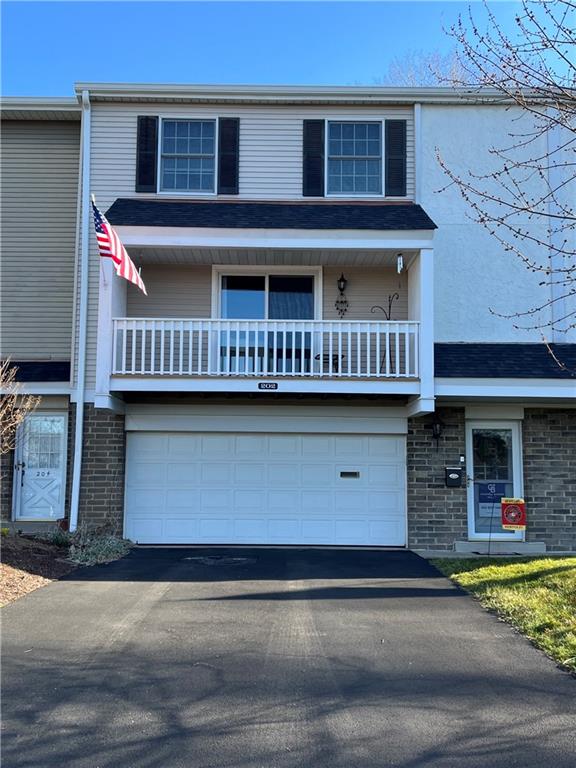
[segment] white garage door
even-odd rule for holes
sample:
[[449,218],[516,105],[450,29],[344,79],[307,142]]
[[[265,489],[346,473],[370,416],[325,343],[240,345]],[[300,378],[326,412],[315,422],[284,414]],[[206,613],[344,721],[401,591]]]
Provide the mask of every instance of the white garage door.
[[140,543],[213,543],[387,545],[405,545],[405,440],[404,436],[191,433],[135,432],[128,434],[127,448],[125,536]]

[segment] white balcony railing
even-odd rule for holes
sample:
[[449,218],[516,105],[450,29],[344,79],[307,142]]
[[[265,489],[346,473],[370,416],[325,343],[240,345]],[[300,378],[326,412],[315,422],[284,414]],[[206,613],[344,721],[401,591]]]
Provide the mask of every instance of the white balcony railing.
[[419,322],[217,320],[191,319],[144,319],[122,318],[114,320],[112,375],[159,376],[307,377],[322,378],[419,378]]

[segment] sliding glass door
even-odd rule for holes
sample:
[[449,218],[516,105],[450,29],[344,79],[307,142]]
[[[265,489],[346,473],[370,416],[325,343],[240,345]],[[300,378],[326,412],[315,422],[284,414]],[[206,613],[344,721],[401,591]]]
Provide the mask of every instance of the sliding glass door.
[[220,278],[220,314],[222,319],[233,320],[263,320],[286,321],[286,324],[275,325],[273,330],[264,327],[240,330],[232,328],[221,335],[220,348],[220,363],[223,371],[234,373],[282,370],[286,373],[303,373],[311,371],[311,332],[298,332],[290,328],[290,321],[315,319],[315,279],[313,275],[257,274],[253,275],[223,274]]

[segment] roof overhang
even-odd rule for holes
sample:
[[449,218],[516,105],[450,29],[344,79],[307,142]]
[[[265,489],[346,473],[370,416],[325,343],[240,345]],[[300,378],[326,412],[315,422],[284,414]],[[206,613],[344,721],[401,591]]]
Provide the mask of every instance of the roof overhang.
[[[515,103],[513,98],[505,96],[498,89],[484,88],[464,88],[442,87],[421,88],[361,86],[234,85],[118,83],[101,83],[79,82],[74,85],[77,94],[87,91],[92,101],[216,103],[281,104],[336,104],[365,105],[370,104],[383,105],[387,104],[410,105],[416,103],[449,104],[480,103],[507,104]],[[537,100],[538,93],[525,95]]]
[[2,119],[19,120],[81,120],[81,108],[77,98],[23,97],[2,97],[0,101],[0,111]]
[[163,247],[180,248],[188,247],[197,248],[224,248],[285,249],[374,250],[391,249],[418,250],[433,247],[433,230],[375,232],[362,230],[293,230],[224,228],[220,229],[200,228],[114,226],[125,247],[159,248]]

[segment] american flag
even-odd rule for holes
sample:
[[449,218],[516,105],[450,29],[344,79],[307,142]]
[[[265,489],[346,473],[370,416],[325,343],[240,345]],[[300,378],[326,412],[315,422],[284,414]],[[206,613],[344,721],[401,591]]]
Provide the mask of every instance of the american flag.
[[131,259],[117,234],[105,217],[96,206],[93,199],[92,204],[96,237],[98,244],[100,256],[112,258],[117,275],[126,279],[142,290],[145,295],[147,295],[145,286],[137,269]]

